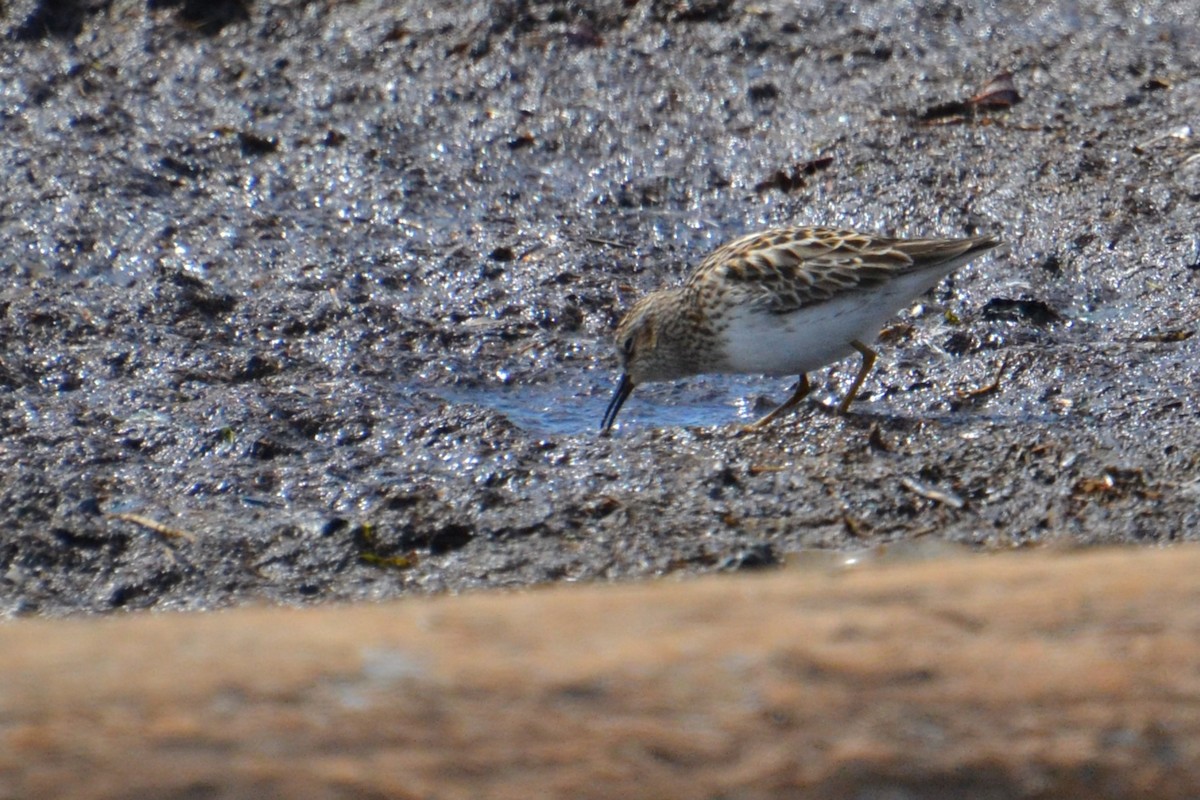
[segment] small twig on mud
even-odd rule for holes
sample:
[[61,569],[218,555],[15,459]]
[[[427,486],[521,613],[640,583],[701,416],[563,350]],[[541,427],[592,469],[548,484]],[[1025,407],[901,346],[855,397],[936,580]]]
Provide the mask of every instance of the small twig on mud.
[[957,510],[964,508],[966,504],[962,498],[952,492],[944,491],[925,485],[907,477],[903,477],[899,480],[904,488],[920,496],[948,506]]
[[870,531],[862,521],[851,515],[849,509],[845,507],[842,510],[841,518],[847,532],[852,538],[864,538],[870,534]]
[[543,249],[547,246],[545,242],[541,241],[534,243],[517,255],[517,261],[525,261],[529,256],[538,251]]
[[1157,135],[1142,142],[1134,144],[1132,147],[1133,152],[1139,154],[1145,154],[1149,147],[1163,141],[1171,139],[1186,141],[1192,136],[1192,128],[1186,124],[1172,129]]
[[169,539],[183,539],[191,543],[196,542],[196,537],[192,534],[181,529],[173,528],[148,517],[139,514],[119,512],[106,512],[105,516],[137,525]]
[[604,245],[616,248],[625,249],[630,249],[634,246],[631,244],[595,237],[585,237],[585,241],[589,243]]

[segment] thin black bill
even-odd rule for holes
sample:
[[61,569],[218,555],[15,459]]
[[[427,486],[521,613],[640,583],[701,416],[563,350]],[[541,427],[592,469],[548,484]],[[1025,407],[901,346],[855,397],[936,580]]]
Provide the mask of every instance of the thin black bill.
[[601,431],[607,431],[611,428],[620,409],[633,390],[634,385],[627,374],[622,374],[619,380],[612,398],[604,415],[601,426]]

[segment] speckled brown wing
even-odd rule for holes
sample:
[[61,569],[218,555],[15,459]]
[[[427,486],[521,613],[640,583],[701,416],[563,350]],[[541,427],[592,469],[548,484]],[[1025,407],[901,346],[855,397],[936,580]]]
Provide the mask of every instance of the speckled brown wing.
[[788,313],[847,292],[872,289],[900,275],[917,270],[937,268],[974,249],[984,249],[997,243],[993,238],[901,240],[869,236],[851,231],[821,228],[782,228],[745,236],[718,248],[703,261],[688,280],[688,288],[702,293],[716,281],[745,291],[747,301],[775,313]]

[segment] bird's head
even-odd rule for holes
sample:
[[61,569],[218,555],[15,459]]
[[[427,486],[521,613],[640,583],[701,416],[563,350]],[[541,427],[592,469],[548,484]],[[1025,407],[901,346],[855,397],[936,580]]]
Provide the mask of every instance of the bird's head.
[[646,382],[668,380],[688,374],[689,370],[683,369],[672,352],[671,336],[664,334],[664,325],[675,301],[674,292],[665,291],[651,294],[637,302],[622,319],[616,330],[615,340],[622,371],[617,387],[602,422],[602,430],[608,430],[612,425],[621,407],[636,386]]

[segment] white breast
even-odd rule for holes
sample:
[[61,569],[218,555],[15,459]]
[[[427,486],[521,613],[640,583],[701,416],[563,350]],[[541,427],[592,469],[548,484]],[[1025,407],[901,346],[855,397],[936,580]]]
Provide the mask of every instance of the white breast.
[[777,314],[747,306],[731,313],[725,331],[724,361],[719,371],[780,376],[804,374],[854,353],[850,343],[856,339],[870,344],[886,321],[938,281],[943,274],[916,273],[904,276],[869,291],[854,292],[787,314]]

